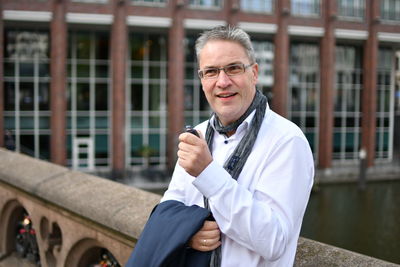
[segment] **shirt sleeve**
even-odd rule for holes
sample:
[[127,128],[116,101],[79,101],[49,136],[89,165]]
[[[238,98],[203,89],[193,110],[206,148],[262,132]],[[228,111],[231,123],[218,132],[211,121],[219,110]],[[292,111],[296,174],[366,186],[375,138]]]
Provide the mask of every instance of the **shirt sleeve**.
[[234,180],[226,170],[213,161],[193,182],[194,186],[209,199],[210,207],[222,233],[236,242],[260,255],[264,258],[272,261],[278,259],[283,253],[289,241],[293,238],[298,238],[302,220],[308,200],[313,181],[314,169],[312,155],[308,144],[305,138],[295,136],[277,145],[271,154],[263,160],[259,167],[259,170],[248,174],[242,173],[239,178],[243,175],[254,175],[249,179],[259,179],[253,193]]

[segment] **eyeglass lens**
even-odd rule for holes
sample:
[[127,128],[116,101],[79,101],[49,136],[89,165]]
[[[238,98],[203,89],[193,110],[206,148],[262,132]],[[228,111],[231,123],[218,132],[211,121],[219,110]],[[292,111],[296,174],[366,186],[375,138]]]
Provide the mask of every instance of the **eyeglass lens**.
[[199,71],[199,74],[201,78],[213,78],[218,76],[220,71],[220,70],[224,70],[225,73],[229,76],[237,75],[243,73],[246,67],[248,67],[243,64],[235,64],[231,65],[225,66],[221,68],[209,68]]

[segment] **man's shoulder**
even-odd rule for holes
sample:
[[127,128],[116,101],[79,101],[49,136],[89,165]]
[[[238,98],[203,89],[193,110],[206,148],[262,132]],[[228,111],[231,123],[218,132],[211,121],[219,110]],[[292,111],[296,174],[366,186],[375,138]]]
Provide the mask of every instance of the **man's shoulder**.
[[264,119],[264,122],[265,130],[273,134],[276,134],[282,137],[290,137],[299,136],[303,138],[304,137],[305,138],[303,131],[293,122],[277,113],[271,110],[269,110],[266,115]]

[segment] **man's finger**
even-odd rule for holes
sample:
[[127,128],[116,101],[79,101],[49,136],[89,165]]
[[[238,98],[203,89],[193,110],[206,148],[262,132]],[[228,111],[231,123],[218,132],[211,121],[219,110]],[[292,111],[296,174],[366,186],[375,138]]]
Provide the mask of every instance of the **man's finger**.
[[202,230],[212,230],[217,229],[219,230],[218,224],[214,221],[212,221],[206,220],[203,225]]

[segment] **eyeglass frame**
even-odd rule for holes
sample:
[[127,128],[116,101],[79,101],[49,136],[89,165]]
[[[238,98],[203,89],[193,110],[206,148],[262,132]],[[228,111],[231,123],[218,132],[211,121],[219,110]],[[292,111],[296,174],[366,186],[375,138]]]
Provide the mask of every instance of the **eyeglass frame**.
[[[242,63],[237,63],[235,64],[230,64],[219,68],[217,67],[212,67],[198,70],[198,75],[200,79],[213,79],[218,78],[219,75],[221,70],[223,70],[227,76],[231,77],[234,76],[242,74],[246,71],[246,69],[254,65],[255,63],[246,64]],[[243,72],[242,72],[235,74],[231,74],[231,75],[226,72],[226,68],[234,66],[237,66],[240,65],[243,67]],[[210,69],[219,71],[215,77],[205,77],[203,73],[205,69],[206,70],[208,70]]]

